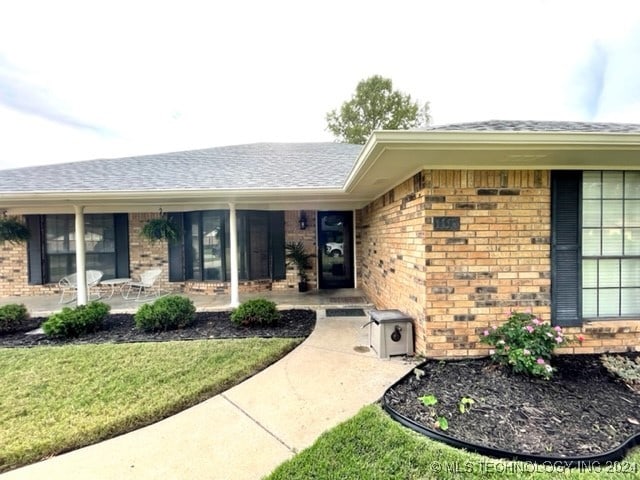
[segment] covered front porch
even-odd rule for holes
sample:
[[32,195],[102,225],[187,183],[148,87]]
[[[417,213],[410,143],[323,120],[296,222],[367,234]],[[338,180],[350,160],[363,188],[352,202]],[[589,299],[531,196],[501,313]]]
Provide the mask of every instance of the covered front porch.
[[[347,289],[317,290],[301,293],[294,290],[288,291],[267,291],[256,293],[239,293],[239,301],[243,302],[255,298],[265,298],[276,303],[279,308],[299,308],[318,309],[356,307],[365,308],[375,308],[360,288]],[[14,296],[0,297],[0,305],[13,304],[25,304],[31,316],[45,316],[61,310],[66,306],[75,307],[76,301],[65,304],[59,304],[59,295],[40,295],[36,296]],[[199,311],[222,311],[231,309],[231,295],[208,295],[188,293],[184,295],[190,298]],[[124,299],[120,294],[114,294],[111,299],[108,294],[99,300],[110,305],[112,313],[131,313],[136,311],[143,302]],[[148,298],[150,302],[155,298]]]

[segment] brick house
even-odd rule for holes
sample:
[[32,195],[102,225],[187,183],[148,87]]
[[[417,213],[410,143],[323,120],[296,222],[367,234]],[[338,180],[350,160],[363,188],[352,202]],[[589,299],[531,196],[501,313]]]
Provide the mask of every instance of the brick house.
[[[244,145],[119,159],[101,160],[0,171],[0,207],[13,215],[23,215],[33,235],[28,245],[3,245],[0,260],[0,295],[31,295],[54,291],[57,278],[76,270],[77,258],[105,272],[105,278],[125,277],[161,265],[165,289],[230,295],[233,304],[239,291],[296,288],[296,272],[285,265],[284,244],[300,240],[317,256],[311,279],[314,289],[359,287],[380,308],[399,308],[415,319],[416,351],[431,357],[482,355],[488,350],[477,342],[479,334],[490,325],[499,324],[511,309],[529,309],[574,333],[581,333],[586,339],[562,350],[583,353],[636,350],[640,344],[640,125],[557,122],[492,122],[443,126],[423,131],[378,131],[362,146],[332,143]],[[144,222],[163,213],[179,224],[183,235],[178,243],[151,243],[138,236]],[[83,225],[86,253],[82,258],[76,253],[74,231]]]

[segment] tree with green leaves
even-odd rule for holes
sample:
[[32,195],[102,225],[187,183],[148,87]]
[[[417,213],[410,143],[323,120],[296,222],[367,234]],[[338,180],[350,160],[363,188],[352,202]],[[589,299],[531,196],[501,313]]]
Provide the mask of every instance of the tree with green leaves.
[[409,95],[393,89],[392,80],[376,75],[358,83],[355,93],[350,100],[343,103],[339,111],[335,109],[326,114],[327,127],[336,137],[340,142],[359,144],[364,144],[372,132],[379,129],[412,129],[430,124],[429,101],[421,107]]

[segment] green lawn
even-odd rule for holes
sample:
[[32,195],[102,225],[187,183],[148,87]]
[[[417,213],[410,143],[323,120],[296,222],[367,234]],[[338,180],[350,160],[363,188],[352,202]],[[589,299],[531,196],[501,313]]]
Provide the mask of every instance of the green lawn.
[[315,444],[279,467],[269,476],[267,480],[310,480],[314,479],[373,480],[480,479],[490,478],[537,479],[623,479],[640,478],[640,447],[636,449],[621,462],[614,465],[570,470],[551,465],[537,465],[515,462],[505,462],[455,449],[429,439],[403,427],[391,419],[377,406],[367,406],[354,417],[322,435]]
[[79,345],[49,347],[0,349],[0,471],[5,470],[125,432],[156,421],[223,391],[255,373],[284,355],[300,343],[301,339],[265,339],[254,338],[238,340],[213,340],[153,343]]

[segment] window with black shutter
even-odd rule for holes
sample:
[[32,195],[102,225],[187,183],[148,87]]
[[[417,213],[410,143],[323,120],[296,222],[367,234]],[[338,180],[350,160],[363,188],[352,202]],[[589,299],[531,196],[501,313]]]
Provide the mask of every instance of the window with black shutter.
[[636,317],[640,314],[640,172],[602,171],[554,171],[552,175],[552,314],[555,324],[565,326],[580,325],[584,319],[598,319]]

